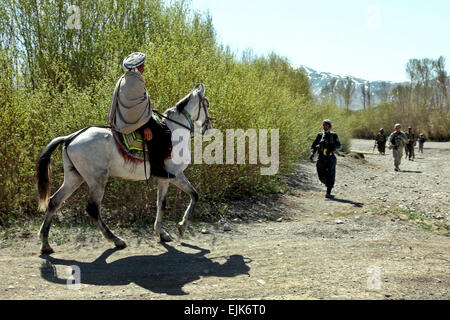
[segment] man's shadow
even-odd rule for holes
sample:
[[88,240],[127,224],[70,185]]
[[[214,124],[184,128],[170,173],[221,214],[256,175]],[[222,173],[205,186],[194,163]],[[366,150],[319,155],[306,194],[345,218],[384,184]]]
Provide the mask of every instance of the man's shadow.
[[356,207],[360,208],[364,206],[364,203],[351,201],[351,200],[340,199],[335,197],[336,198],[330,199],[328,200],[337,202],[350,204],[354,206],[355,207]]
[[200,277],[234,277],[245,274],[249,275],[250,268],[242,255],[234,255],[227,257],[227,261],[221,264],[205,257],[211,251],[187,244],[182,242],[181,246],[200,251],[192,254],[180,251],[166,244],[162,244],[168,251],[160,255],[148,256],[134,256],[125,258],[109,263],[105,261],[119,249],[108,249],[94,261],[90,263],[81,262],[74,260],[64,260],[42,255],[41,258],[45,259],[40,268],[42,278],[50,282],[60,284],[66,284],[70,274],[66,274],[67,279],[59,278],[56,272],[55,266],[78,266],[80,270],[80,280],[81,284],[104,286],[122,286],[134,283],[143,288],[156,293],[164,293],[170,295],[188,295],[183,290],[184,285],[200,279]]

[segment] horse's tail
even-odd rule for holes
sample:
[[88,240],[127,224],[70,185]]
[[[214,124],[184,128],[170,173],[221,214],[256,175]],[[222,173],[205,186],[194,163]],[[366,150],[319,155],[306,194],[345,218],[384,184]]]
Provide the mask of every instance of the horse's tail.
[[55,138],[42,152],[37,161],[36,167],[37,175],[38,203],[39,201],[38,207],[39,211],[44,212],[46,211],[48,206],[50,195],[51,188],[50,179],[50,162],[52,154],[60,144],[65,143],[66,148],[77,136],[83,133],[91,127],[88,127],[84,129],[74,133],[68,136]]
[[37,175],[37,185],[39,201],[39,211],[44,212],[46,211],[48,206],[50,195],[51,186],[50,181],[50,164],[51,156],[58,146],[66,141],[67,137],[60,137],[53,140],[42,152],[39,157],[37,161],[36,167]]
[[[52,154],[60,144],[64,143],[66,148],[70,145],[70,143],[80,135],[92,127],[87,127],[72,134],[68,136],[55,138],[42,152],[39,157],[36,164],[37,178],[38,200],[39,201],[38,206],[39,211],[44,212],[47,210],[49,202],[51,188],[50,181],[50,162]],[[101,128],[111,128],[109,127],[98,127]]]

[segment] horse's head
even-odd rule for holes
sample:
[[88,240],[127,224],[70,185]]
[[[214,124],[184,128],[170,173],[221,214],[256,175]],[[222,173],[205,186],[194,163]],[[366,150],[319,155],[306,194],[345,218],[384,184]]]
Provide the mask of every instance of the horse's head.
[[216,119],[209,117],[209,102],[205,95],[205,86],[202,84],[197,84],[194,88],[192,92],[177,104],[176,108],[178,112],[184,113],[186,117],[190,118],[190,122],[192,122],[194,128],[194,132],[199,130],[202,135],[206,135],[208,131],[212,129],[212,125],[211,121]]
[[208,131],[212,129],[212,121],[217,120],[214,118],[210,117],[209,112],[209,108],[210,104],[208,99],[206,98],[205,93],[205,88],[204,84],[199,84],[195,86],[194,91],[197,91],[197,95],[200,102],[199,103],[199,109],[200,107],[199,114],[197,124],[201,129],[202,131],[201,130],[202,135],[206,135]]

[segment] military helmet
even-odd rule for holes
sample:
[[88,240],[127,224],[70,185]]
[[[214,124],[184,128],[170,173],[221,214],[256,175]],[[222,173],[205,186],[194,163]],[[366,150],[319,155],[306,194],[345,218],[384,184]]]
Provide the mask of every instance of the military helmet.
[[394,128],[394,129],[401,128],[401,124],[397,123]]
[[146,56],[144,53],[136,52],[131,54],[126,58],[124,59],[123,64],[124,68],[128,69],[129,70],[136,68],[142,65],[146,60]]
[[332,126],[332,121],[328,119],[325,119],[323,122],[324,125],[326,123],[330,125],[330,129]]
[[381,128],[379,131],[379,132],[383,132],[384,130],[384,128]]

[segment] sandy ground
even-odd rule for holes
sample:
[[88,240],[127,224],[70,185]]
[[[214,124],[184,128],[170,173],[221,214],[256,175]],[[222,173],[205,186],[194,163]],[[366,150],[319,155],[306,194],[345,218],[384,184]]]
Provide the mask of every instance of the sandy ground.
[[[306,161],[300,161],[294,173],[285,179],[290,191],[286,194],[266,196],[230,203],[226,212],[226,220],[213,224],[200,223],[192,225],[184,239],[175,238],[171,244],[162,244],[148,231],[120,231],[111,226],[128,244],[128,249],[118,251],[101,237],[99,231],[91,228],[52,229],[50,241],[56,253],[51,256],[41,256],[39,252],[38,224],[18,237],[16,232],[1,229],[0,264],[0,299],[287,299],[450,299],[450,244],[449,231],[450,143],[426,143],[425,155],[416,155],[416,162],[404,161],[402,165],[403,172],[394,173],[392,155],[381,156],[372,153],[373,141],[354,140],[352,149],[364,153],[365,161],[351,156],[338,157],[336,194],[336,201],[324,199],[325,188],[319,183],[315,173],[315,165]],[[79,287],[70,280],[71,265],[80,277]]]

